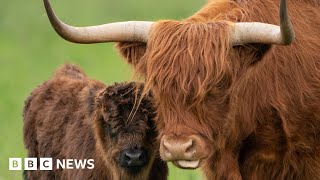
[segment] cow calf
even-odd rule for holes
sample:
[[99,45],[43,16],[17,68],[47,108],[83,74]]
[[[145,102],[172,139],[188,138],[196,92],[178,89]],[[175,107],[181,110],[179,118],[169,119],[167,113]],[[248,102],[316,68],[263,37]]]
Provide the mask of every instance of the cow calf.
[[[120,83],[108,87],[102,83],[88,78],[81,69],[74,65],[67,64],[58,69],[53,77],[35,89],[26,100],[23,114],[24,118],[24,142],[28,152],[28,157],[52,157],[53,163],[53,167],[52,171],[42,171],[38,170],[25,172],[25,178],[31,179],[124,179],[167,179],[167,166],[164,162],[160,160],[158,152],[159,145],[155,140],[157,133],[155,129],[153,120],[154,116],[154,112],[151,94],[144,96],[140,103],[141,91],[142,85],[137,83]],[[68,159],[72,159],[73,163],[80,160],[88,160],[92,158],[94,167],[86,165],[85,167],[66,169],[57,166],[57,161],[62,162]]]

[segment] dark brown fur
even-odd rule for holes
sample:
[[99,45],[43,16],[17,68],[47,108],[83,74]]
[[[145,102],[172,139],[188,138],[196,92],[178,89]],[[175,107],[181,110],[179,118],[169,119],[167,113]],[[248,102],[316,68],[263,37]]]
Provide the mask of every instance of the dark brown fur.
[[[158,152],[158,144],[154,142],[156,136],[156,132],[153,123],[154,113],[151,96],[148,95],[144,97],[138,109],[132,111],[137,99],[141,96],[141,89],[136,91],[142,84],[134,83],[122,83],[107,87],[103,83],[87,78],[83,71],[79,67],[72,65],[65,65],[58,70],[52,78],[36,88],[26,100],[24,111],[24,139],[25,145],[28,150],[28,157],[53,157],[53,171],[27,171],[27,179],[106,179],[110,180],[121,179],[153,179],[167,179],[167,167],[165,163],[160,160]],[[134,148],[132,147],[144,148],[148,153],[149,160],[146,166],[136,174],[132,174],[119,165],[119,154],[125,148]],[[94,170],[87,169],[59,170],[55,168],[57,159],[94,159]]]
[[157,126],[160,132],[160,138],[167,134],[175,134],[179,136],[197,134],[203,137],[210,148],[211,155],[202,163],[202,167],[208,179],[320,179],[320,22],[320,0],[288,0],[288,9],[296,34],[296,41],[290,46],[274,46],[259,44],[250,44],[241,46],[231,47],[229,43],[229,26],[226,21],[239,22],[256,21],[275,24],[279,24],[279,0],[211,0],[199,12],[187,19],[180,21],[159,21],[152,28],[149,40],[147,45],[139,43],[118,43],[117,47],[121,53],[133,66],[138,74],[144,77],[146,82],[145,90],[152,90],[158,105]]

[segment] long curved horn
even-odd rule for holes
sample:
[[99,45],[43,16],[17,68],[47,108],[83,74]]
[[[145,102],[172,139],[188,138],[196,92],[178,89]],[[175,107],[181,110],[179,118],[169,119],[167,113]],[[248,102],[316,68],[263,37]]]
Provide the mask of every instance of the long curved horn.
[[287,7],[287,0],[281,0],[280,5],[280,26],[270,24],[255,22],[242,22],[233,24],[231,40],[233,45],[238,45],[250,43],[274,44],[283,45],[288,45],[293,42],[295,38],[295,34],[288,14]]
[[59,19],[55,14],[50,4],[49,0],[44,0],[44,3],[47,14],[51,24],[55,30],[60,36],[66,40],[71,42],[85,44],[107,42],[142,42],[146,43],[148,40],[148,34],[152,26],[153,22],[141,21],[137,21],[119,22],[100,25],[96,26],[80,27],[76,27],[68,25],[59,20]]

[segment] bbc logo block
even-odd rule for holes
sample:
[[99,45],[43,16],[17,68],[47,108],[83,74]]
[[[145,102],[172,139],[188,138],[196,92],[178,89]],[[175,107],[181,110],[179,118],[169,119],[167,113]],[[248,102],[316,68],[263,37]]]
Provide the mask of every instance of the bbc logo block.
[[52,158],[40,158],[40,170],[52,170]]
[[22,162],[21,158],[10,158],[9,161],[9,170],[22,170]]
[[24,169],[27,170],[37,170],[37,158],[25,158],[24,161]]
[[[52,170],[52,158],[40,158],[39,164],[38,163],[38,159],[36,158],[24,158],[24,170],[37,170],[39,165],[39,169],[42,170]],[[9,158],[9,170],[22,170],[22,158]]]
[[52,158],[9,158],[9,170],[28,170],[33,171],[31,170],[49,171],[53,170],[54,163],[56,170],[57,169],[93,169],[94,167],[94,159],[56,159],[55,164]]

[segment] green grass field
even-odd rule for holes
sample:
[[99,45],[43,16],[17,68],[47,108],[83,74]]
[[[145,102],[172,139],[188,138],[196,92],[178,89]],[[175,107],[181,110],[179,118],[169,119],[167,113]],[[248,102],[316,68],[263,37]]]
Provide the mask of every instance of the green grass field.
[[[9,180],[22,179],[22,171],[8,171],[8,157],[25,157],[26,155],[22,139],[22,111],[24,100],[35,87],[50,77],[52,73],[57,67],[66,62],[79,64],[87,73],[91,77],[109,84],[126,80],[130,80],[132,72],[126,64],[121,60],[113,47],[113,43],[106,44],[84,45],[73,44],[66,42],[57,36],[49,24],[41,0],[21,1],[6,1],[1,1],[0,10],[0,180]],[[71,24],[80,26],[100,24],[115,21],[138,20],[181,19],[189,16],[199,9],[205,2],[205,0],[115,0],[94,0],[90,1],[82,0],[76,0],[58,1],[52,0],[52,3],[58,15],[65,21]],[[175,180],[182,179],[191,180],[201,179],[199,171],[192,171],[180,170],[170,166],[170,179]]]

